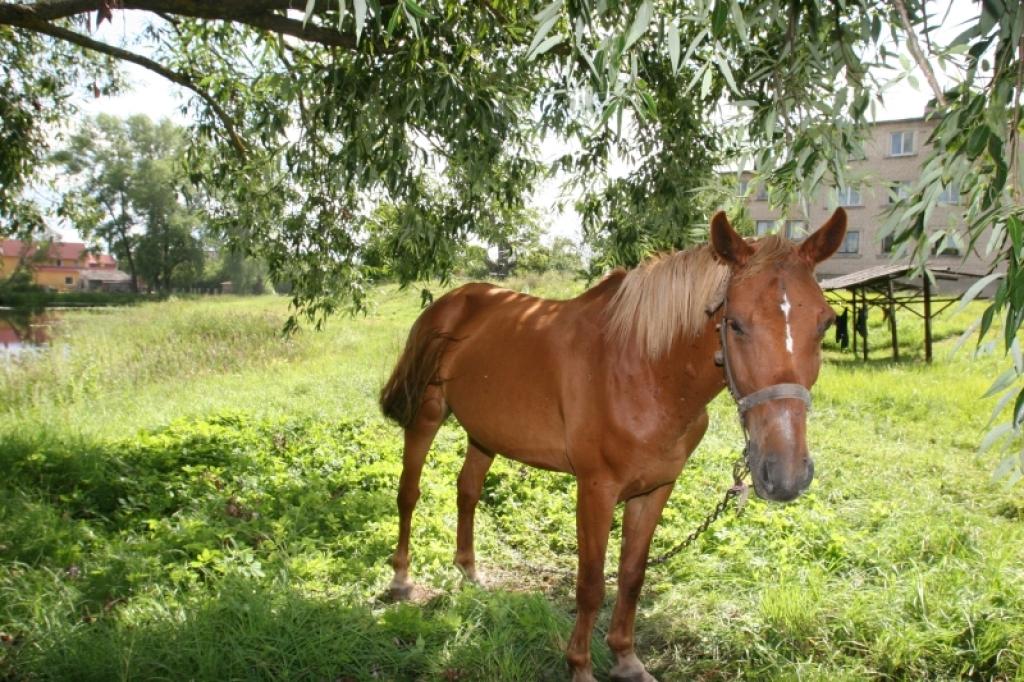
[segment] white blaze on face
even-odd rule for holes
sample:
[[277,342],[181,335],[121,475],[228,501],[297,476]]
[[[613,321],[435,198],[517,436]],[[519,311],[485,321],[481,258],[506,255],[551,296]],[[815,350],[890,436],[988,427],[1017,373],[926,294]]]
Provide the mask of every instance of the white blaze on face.
[[785,317],[786,331],[786,349],[792,356],[794,347],[794,343],[791,331],[791,326],[789,316],[791,306],[788,300],[788,296],[784,291],[783,299],[780,307]]

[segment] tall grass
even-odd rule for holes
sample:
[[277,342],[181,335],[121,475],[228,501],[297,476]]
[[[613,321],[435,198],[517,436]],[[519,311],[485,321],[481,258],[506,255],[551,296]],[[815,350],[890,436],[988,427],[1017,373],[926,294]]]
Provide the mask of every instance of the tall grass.
[[279,312],[244,304],[240,300],[219,300],[201,303],[177,300],[128,308],[102,308],[58,314],[54,323],[56,339],[50,352],[41,356],[27,355],[0,371],[0,392],[5,398],[5,409],[18,410],[28,407],[102,400],[104,394],[132,386],[170,381],[187,381],[204,374],[229,373],[253,366],[263,366],[272,361],[294,359],[300,352],[299,345],[281,335],[281,316]]
[[[396,529],[394,498],[401,459],[401,434],[378,417],[373,400],[418,310],[418,293],[382,287],[371,315],[331,320],[326,332],[280,337],[287,307],[280,298],[174,301],[115,311],[67,313],[49,354],[5,369],[0,417],[0,679],[97,679],[565,680],[562,654],[573,618],[574,490],[572,478],[525,468],[499,458],[488,476],[478,516],[478,561],[490,582],[487,590],[463,585],[450,561],[454,547],[455,485],[465,438],[454,423],[444,426],[428,459],[413,534],[413,573],[426,593],[419,604],[395,605],[382,601]],[[992,405],[979,400],[999,358],[947,352],[971,319],[972,311],[936,322],[936,362],[890,362],[878,350],[866,365],[828,344],[808,434],[819,472],[809,493],[786,507],[753,500],[742,517],[727,517],[689,551],[650,571],[637,627],[639,654],[662,680],[789,679],[1024,679],[1024,505],[1019,490],[991,482],[992,462],[974,455]],[[712,426],[680,480],[654,541],[657,553],[687,535],[721,494],[740,438],[732,404],[724,395],[711,404]],[[614,594],[611,587],[594,645],[598,672],[606,675],[611,659],[601,641]],[[546,278],[517,283],[538,293],[572,294],[576,283]],[[901,328],[905,358],[922,352],[909,315]],[[871,319],[871,341],[889,339],[879,317]],[[617,521],[609,561],[617,555]]]

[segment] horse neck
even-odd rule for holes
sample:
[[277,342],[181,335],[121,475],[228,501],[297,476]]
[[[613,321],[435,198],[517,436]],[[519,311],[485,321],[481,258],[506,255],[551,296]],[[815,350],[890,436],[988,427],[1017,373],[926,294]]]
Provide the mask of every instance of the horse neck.
[[655,361],[657,374],[671,383],[678,384],[673,387],[673,394],[686,396],[686,400],[705,405],[715,398],[725,387],[725,377],[723,369],[715,363],[715,354],[721,348],[716,326],[722,321],[723,313],[720,308],[708,318],[700,333],[692,339],[677,338],[665,355]]

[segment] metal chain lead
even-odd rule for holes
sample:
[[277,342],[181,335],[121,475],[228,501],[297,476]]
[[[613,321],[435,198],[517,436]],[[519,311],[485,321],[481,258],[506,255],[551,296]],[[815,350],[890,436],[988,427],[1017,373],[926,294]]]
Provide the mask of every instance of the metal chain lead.
[[[716,521],[722,516],[729,507],[734,498],[740,498],[737,504],[737,515],[741,515],[749,493],[749,487],[745,480],[750,471],[746,459],[746,449],[743,453],[733,464],[733,475],[734,483],[726,492],[723,498],[691,533],[678,544],[666,552],[646,562],[646,567],[650,567],[663,564],[693,544]],[[610,582],[618,578],[618,571],[605,574],[605,580]]]
[[647,567],[663,564],[691,545],[698,538],[716,521],[725,513],[733,499],[737,497],[741,498],[737,507],[737,515],[741,514],[750,490],[744,480],[749,472],[744,451],[744,455],[737,459],[733,466],[733,472],[734,484],[726,492],[723,498],[705,518],[697,528],[675,547],[653,559],[648,559]]

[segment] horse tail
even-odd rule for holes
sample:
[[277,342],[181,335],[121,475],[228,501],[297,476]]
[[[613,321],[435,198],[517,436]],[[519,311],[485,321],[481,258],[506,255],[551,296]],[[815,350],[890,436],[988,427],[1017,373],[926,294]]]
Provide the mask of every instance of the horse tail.
[[436,329],[420,329],[417,323],[412,329],[403,352],[389,378],[381,390],[379,404],[383,414],[405,428],[413,422],[420,408],[424,394],[429,385],[436,383],[441,359],[452,337]]

